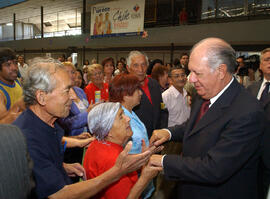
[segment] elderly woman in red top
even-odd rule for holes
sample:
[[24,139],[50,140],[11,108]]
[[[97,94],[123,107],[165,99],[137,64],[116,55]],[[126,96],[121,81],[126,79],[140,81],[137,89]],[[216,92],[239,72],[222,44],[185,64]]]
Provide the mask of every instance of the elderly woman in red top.
[[109,84],[113,77],[114,72],[115,68],[114,63],[114,59],[111,57],[107,57],[109,58],[105,58],[102,62],[103,69],[105,78],[104,77],[105,82]]
[[[86,172],[87,179],[97,177],[109,169],[114,165],[119,154],[123,151],[123,147],[131,137],[133,133],[129,124],[130,118],[125,115],[120,103],[106,102],[108,103],[102,103],[94,107],[88,114],[88,125],[90,130],[98,140],[93,141],[86,152],[83,165]],[[153,167],[146,165],[142,170],[140,178],[138,178],[137,172],[133,172],[121,177],[119,180],[98,194],[95,198],[104,199],[115,199],[138,198],[144,189],[153,177],[157,175],[159,168]]]
[[108,88],[108,83],[104,83],[104,78],[102,66],[99,64],[93,64],[89,66],[88,71],[88,76],[91,82],[86,86],[84,90],[87,96],[87,97],[89,104],[92,104],[97,103],[103,101],[107,101],[109,97]]

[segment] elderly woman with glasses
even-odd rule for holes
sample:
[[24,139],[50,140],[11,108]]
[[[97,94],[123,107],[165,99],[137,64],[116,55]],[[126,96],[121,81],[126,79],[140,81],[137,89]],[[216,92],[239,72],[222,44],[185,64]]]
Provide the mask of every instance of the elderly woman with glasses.
[[101,65],[99,64],[93,64],[89,66],[88,71],[88,75],[91,82],[86,86],[84,90],[87,96],[87,97],[89,104],[92,104],[103,101],[107,101],[109,96],[108,89],[108,83],[104,83],[104,78],[103,69]]
[[[115,163],[117,158],[122,151],[127,142],[133,134],[129,123],[130,119],[129,117],[125,115],[120,103],[105,102],[107,103],[102,103],[94,107],[88,114],[88,125],[90,130],[96,138],[91,144],[86,152],[83,165],[86,172],[87,179],[97,177],[112,167]],[[143,190],[154,176],[156,176],[160,168],[152,167],[150,165],[146,165],[142,170],[140,178],[139,179],[136,171],[123,176],[117,181],[102,192],[98,194],[95,198],[103,198],[110,199],[115,198],[119,199],[134,198],[138,198]]]

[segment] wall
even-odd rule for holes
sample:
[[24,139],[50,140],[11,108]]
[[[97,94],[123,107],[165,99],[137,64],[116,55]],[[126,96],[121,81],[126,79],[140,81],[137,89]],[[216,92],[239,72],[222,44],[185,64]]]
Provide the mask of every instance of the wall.
[[162,59],[166,62],[170,62],[170,53],[171,43],[173,43],[176,50],[174,53],[174,58],[180,55],[181,51],[190,50],[193,44],[206,37],[219,37],[224,39],[230,43],[236,48],[246,46],[249,51],[253,50],[258,51],[270,46],[270,19],[265,20],[243,21],[237,22],[217,23],[181,26],[155,28],[147,29],[149,36],[145,39],[139,36],[102,38],[90,39],[89,35],[72,36],[68,37],[50,38],[27,40],[0,42],[0,46],[10,47],[21,53],[24,53],[27,59],[27,54],[37,52],[51,52],[54,54],[62,54],[68,52],[67,47],[76,47],[80,57],[78,60],[80,65],[83,57],[82,52],[82,48],[85,47],[85,58],[90,60],[95,57],[100,61],[107,56],[111,56],[115,58],[126,57],[129,51],[138,48],[145,51],[151,59],[154,58],[158,58]]
[[270,31],[270,19],[266,20],[243,21],[239,22],[218,23],[194,25],[169,27],[153,28],[147,30],[149,36],[144,39],[139,36],[121,37],[102,38],[90,39],[88,35],[73,36],[67,37],[37,39],[0,42],[0,46],[7,46],[20,51],[24,49],[29,50],[38,50],[43,49],[47,50],[54,49],[65,49],[70,46],[74,46],[80,48],[84,47],[92,49],[98,49],[122,47],[143,47],[170,46],[171,42],[176,46],[191,46],[198,41],[207,37],[219,37],[224,39],[234,45],[259,45],[263,44],[268,45],[270,44],[270,39],[269,35]]

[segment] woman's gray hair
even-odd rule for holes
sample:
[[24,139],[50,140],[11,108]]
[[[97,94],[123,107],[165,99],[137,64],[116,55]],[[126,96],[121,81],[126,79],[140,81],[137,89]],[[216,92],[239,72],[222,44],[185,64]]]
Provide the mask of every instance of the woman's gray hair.
[[52,58],[42,57],[37,57],[29,61],[29,67],[26,74],[25,78],[23,80],[23,91],[24,101],[27,107],[28,106],[36,104],[36,91],[39,90],[46,91],[44,92],[48,93],[52,92],[56,85],[56,81],[52,76],[56,71],[60,69],[64,69],[64,66],[59,61]]
[[131,51],[128,56],[127,59],[127,66],[130,67],[131,63],[131,59],[136,56],[142,55],[145,56],[145,57],[147,64],[148,67],[149,63],[147,55],[145,53],[138,51]]
[[121,106],[119,102],[116,103],[112,102],[106,102],[95,106],[88,114],[88,126],[91,133],[95,135],[98,140],[104,140],[104,139],[108,134],[111,129],[115,119],[117,113],[120,107]]

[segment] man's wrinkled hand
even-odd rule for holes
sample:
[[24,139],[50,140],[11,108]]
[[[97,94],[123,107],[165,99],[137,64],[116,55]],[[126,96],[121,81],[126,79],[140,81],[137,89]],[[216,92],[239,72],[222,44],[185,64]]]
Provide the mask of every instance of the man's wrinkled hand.
[[161,167],[162,169],[162,159],[163,155],[159,155],[156,154],[152,155],[149,161],[149,165],[155,167]]
[[83,180],[86,180],[86,176],[85,169],[78,163],[74,163],[70,164],[66,163],[63,163],[63,166],[66,172],[69,177],[74,177],[78,176],[83,178]]
[[[145,165],[142,170],[141,174],[141,178],[143,178],[148,181],[149,181],[155,177],[159,172],[163,170],[163,168],[162,167],[152,166],[150,163],[150,161],[147,162],[149,163]],[[151,158],[153,156],[152,154]]]
[[167,130],[161,129],[157,129],[159,130],[154,130],[149,142],[150,142],[150,145],[159,146],[170,139],[170,134]]

